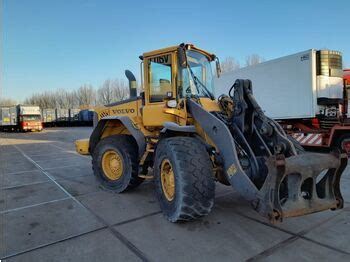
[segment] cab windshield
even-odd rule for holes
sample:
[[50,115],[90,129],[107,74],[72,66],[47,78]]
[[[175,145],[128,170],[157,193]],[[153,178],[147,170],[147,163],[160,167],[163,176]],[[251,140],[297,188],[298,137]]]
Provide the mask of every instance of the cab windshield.
[[22,115],[22,121],[37,121],[41,120],[41,116],[39,115]]
[[203,54],[192,50],[187,50],[186,53],[188,67],[182,68],[181,71],[181,79],[182,81],[180,91],[180,95],[183,97],[194,95],[202,97],[207,97],[212,98],[213,88],[213,77],[210,62],[207,57]]

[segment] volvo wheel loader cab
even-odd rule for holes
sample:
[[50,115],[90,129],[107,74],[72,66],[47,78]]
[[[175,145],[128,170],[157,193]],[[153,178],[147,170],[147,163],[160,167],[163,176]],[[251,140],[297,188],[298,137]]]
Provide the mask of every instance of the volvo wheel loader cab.
[[278,123],[267,117],[254,98],[252,84],[249,80],[238,80],[232,84],[229,96],[223,95],[216,100],[213,95],[213,84],[211,64],[215,60],[218,74],[221,70],[216,56],[198,48],[191,44],[182,44],[176,46],[145,53],[141,57],[143,83],[140,96],[136,96],[136,87],[135,76],[129,71],[125,71],[130,84],[130,99],[105,106],[96,109],[97,119],[95,127],[89,139],[76,142],[78,152],[91,154],[94,173],[103,185],[119,193],[137,187],[145,179],[153,179],[155,183],[155,191],[163,212],[171,222],[195,219],[208,214],[214,204],[215,182],[230,185],[249,201],[254,209],[272,222],[280,221],[284,218],[312,213],[324,210],[343,208],[343,200],[339,187],[340,178],[347,164],[347,155],[343,152],[336,152],[329,154],[307,153],[301,150],[297,142],[288,137]]

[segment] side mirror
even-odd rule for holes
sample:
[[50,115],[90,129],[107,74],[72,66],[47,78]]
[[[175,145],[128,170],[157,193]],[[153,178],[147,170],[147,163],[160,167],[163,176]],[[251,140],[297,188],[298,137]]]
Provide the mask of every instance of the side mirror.
[[185,68],[187,67],[187,64],[186,51],[184,47],[180,46],[177,50],[179,63],[180,67]]
[[218,57],[215,58],[216,64],[216,69],[217,77],[219,78],[221,74],[221,69],[220,62]]

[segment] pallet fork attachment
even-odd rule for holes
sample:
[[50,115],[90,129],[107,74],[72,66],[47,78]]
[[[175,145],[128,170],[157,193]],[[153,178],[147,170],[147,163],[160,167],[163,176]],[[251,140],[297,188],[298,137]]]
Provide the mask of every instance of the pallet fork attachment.
[[237,80],[230,90],[230,97],[234,103],[234,109],[229,118],[221,113],[207,111],[197,102],[192,99],[187,100],[188,110],[196,121],[215,144],[219,155],[223,162],[224,175],[231,185],[252,204],[254,209],[273,223],[282,220],[287,217],[299,216],[329,209],[335,210],[343,207],[343,200],[340,190],[340,178],[347,164],[347,156],[345,152],[340,152],[328,154],[310,153],[297,154],[295,147],[277,122],[267,117],[254,98],[252,91],[252,85],[250,80]]

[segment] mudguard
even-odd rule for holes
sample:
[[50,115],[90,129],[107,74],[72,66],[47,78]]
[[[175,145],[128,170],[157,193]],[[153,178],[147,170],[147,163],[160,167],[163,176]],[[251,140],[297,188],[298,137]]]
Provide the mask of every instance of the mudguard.
[[196,131],[195,127],[193,125],[181,126],[175,123],[171,122],[166,122],[162,125],[165,127],[161,130],[161,133],[166,133],[168,130],[171,131],[186,133],[195,133]]
[[119,121],[128,130],[135,140],[138,146],[138,154],[140,158],[144,153],[146,148],[146,143],[144,134],[138,129],[135,127],[129,117],[125,116],[107,116],[99,120],[90,137],[89,144],[89,151],[91,155],[100,139],[104,129],[107,122],[110,121]]

